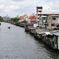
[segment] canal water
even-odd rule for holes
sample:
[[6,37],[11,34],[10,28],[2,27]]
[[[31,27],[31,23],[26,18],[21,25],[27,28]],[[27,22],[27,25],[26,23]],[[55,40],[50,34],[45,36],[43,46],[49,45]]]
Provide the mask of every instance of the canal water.
[[[24,28],[23,28],[13,25],[6,23],[2,23],[2,25],[0,27],[0,59],[59,59],[59,53],[57,52],[55,52],[46,46],[42,43],[35,40],[35,38],[29,34],[28,35],[25,31],[24,33]],[[10,26],[10,29],[7,28]]]

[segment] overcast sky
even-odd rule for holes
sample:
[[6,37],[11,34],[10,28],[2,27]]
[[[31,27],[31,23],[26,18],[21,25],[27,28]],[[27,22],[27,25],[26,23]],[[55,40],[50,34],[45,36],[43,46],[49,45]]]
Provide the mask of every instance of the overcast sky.
[[42,6],[43,8],[43,12],[49,13],[53,12],[57,12],[55,13],[59,12],[59,0],[55,1],[57,0],[0,0],[0,15],[3,16],[8,15],[12,17],[13,16],[27,14],[31,14],[36,12],[36,6]]

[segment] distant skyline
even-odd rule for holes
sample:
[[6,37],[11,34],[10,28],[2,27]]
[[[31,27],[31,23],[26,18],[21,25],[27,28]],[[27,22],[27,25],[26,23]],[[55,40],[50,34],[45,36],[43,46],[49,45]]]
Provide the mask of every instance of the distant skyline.
[[0,0],[0,16],[6,16],[7,15],[12,17],[15,16],[20,15],[18,16],[22,15],[27,14],[29,15],[33,13],[35,14],[36,12],[36,7],[38,6],[42,6],[43,8],[43,12],[46,13],[56,12],[57,14],[59,11],[59,0],[55,1],[57,0]]

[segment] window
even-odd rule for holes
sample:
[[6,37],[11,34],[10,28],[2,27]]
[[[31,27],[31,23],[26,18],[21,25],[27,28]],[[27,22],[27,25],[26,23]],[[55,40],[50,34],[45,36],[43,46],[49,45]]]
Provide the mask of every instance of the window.
[[38,17],[38,19],[39,19],[39,18]]
[[51,24],[51,26],[55,26],[55,24]]
[[56,26],[59,27],[59,24]]
[[56,20],[55,16],[54,18],[53,16],[53,20]]

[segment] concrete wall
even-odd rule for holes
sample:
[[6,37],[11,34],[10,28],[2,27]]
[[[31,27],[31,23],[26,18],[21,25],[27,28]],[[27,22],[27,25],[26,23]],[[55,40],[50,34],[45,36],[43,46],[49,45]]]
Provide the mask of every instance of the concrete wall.
[[[54,28],[55,28],[58,23],[59,25],[59,14],[58,16],[54,15],[48,15],[48,20],[47,18],[48,22],[48,27],[49,29]],[[53,18],[56,18],[54,21]],[[54,25],[55,26],[52,25],[53,23]]]

